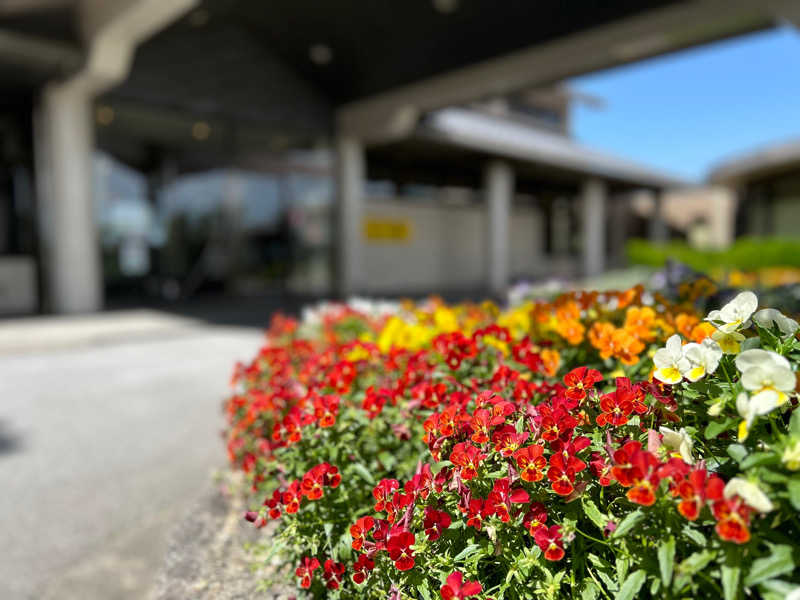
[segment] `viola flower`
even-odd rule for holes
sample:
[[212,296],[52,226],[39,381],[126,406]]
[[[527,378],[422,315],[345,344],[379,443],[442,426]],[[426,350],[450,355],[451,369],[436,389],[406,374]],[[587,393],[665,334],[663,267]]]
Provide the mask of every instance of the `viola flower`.
[[495,515],[503,522],[508,522],[510,519],[510,511],[512,503],[519,504],[528,502],[530,498],[527,492],[521,488],[511,489],[509,479],[506,477],[495,480],[492,491],[489,493],[486,501]]
[[387,549],[390,557],[394,562],[397,569],[401,571],[407,571],[414,567],[414,554],[410,547],[415,543],[415,535],[409,531],[397,528],[393,528],[390,534],[387,544]]
[[661,442],[665,447],[673,452],[673,457],[675,452],[685,462],[690,465],[695,463],[692,456],[693,444],[693,440],[683,427],[677,431],[663,426],[658,429],[662,437]]
[[300,507],[300,502],[302,494],[300,488],[300,483],[298,480],[294,480],[289,486],[287,490],[282,495],[282,501],[287,514],[292,514],[297,513]]
[[433,478],[430,465],[426,463],[421,467],[420,472],[417,473],[405,484],[404,489],[406,493],[411,495],[416,498],[418,496],[425,500],[428,496]]
[[668,339],[665,347],[658,350],[653,357],[653,361],[656,368],[653,376],[658,380],[667,384],[673,385],[681,382],[685,374],[690,370],[691,366],[689,360],[685,357],[680,336],[676,334]]
[[366,412],[369,419],[374,419],[381,414],[383,408],[392,395],[389,390],[385,388],[380,388],[379,390],[375,390],[374,386],[369,386],[366,391],[364,399],[362,403],[362,409]]
[[327,588],[332,590],[339,589],[342,580],[345,572],[345,564],[335,562],[331,559],[327,559],[324,564],[323,577],[325,579]]
[[737,477],[733,477],[725,486],[723,493],[724,499],[730,499],[736,496],[740,497],[746,502],[748,506],[761,513],[771,512],[775,507],[766,494],[755,484],[750,481]]
[[745,291],[740,293],[727,304],[720,309],[711,311],[705,319],[716,326],[718,330],[724,333],[729,333],[746,328],[750,325],[750,318],[756,310],[758,306],[758,300],[756,295],[750,291]]
[[572,434],[572,430],[577,426],[578,421],[564,410],[560,408],[552,408],[546,404],[542,404],[536,407],[537,413],[533,420],[540,426],[542,439],[549,441],[553,441],[557,439],[568,439]]
[[382,479],[375,487],[373,490],[373,496],[376,501],[374,509],[377,513],[385,510],[386,505],[391,503],[391,499],[394,491],[399,489],[399,482],[395,479]]
[[602,381],[603,377],[599,371],[585,367],[577,367],[565,375],[563,380],[567,388],[565,393],[568,398],[579,403],[585,399],[589,390],[593,389],[595,384]]
[[634,467],[632,463],[632,457],[637,453],[641,451],[641,443],[637,441],[628,441],[620,448],[613,452],[613,464],[611,470],[612,477],[624,487],[629,487],[633,484],[634,472]]
[[707,375],[713,374],[716,370],[722,357],[723,352],[719,345],[713,339],[706,339],[700,344],[692,342],[687,344],[683,347],[683,354],[689,364],[688,369],[684,374],[687,380],[691,382],[695,382]]
[[476,409],[470,422],[473,432],[470,439],[477,444],[483,444],[489,441],[488,430],[493,425],[491,414],[487,409]]
[[568,467],[562,468],[563,465],[559,466],[552,466],[552,456],[551,458],[551,467],[548,469],[547,476],[551,484],[553,491],[562,496],[567,496],[574,491],[575,470]]
[[469,480],[477,476],[477,470],[481,462],[487,455],[480,452],[478,448],[465,442],[462,442],[455,445],[450,455],[450,460],[455,466],[460,468],[460,474],[462,479]]
[[650,506],[654,504],[656,499],[655,492],[661,480],[658,473],[659,460],[651,453],[646,451],[638,451],[633,454],[630,460],[632,466],[631,473],[631,486],[626,495],[630,501],[644,506]]
[[537,528],[534,534],[534,539],[536,543],[543,552],[546,559],[552,561],[557,561],[562,559],[565,554],[562,538],[560,531],[560,526],[554,525],[548,528],[542,527]]
[[375,564],[374,561],[363,554],[360,554],[353,565],[354,572],[351,579],[357,584],[361,584],[368,578],[369,574],[374,568]]
[[278,519],[281,515],[281,511],[282,495],[280,490],[276,489],[273,493],[272,497],[265,499],[264,505],[268,507],[269,511],[269,515],[271,519]]
[[313,401],[314,410],[314,414],[319,423],[320,427],[325,428],[331,427],[335,424],[339,409],[340,398],[335,395],[327,395],[329,396],[315,397]]
[[785,316],[780,311],[770,308],[765,308],[755,313],[752,318],[754,322],[764,329],[772,329],[776,326],[783,337],[789,337],[794,335],[800,327],[800,325],[795,320]]
[[751,393],[753,402],[770,402],[776,407],[786,402],[789,394],[793,392],[796,386],[796,377],[787,359],[777,353],[760,349],[752,349],[741,353],[736,359],[736,367],[742,373],[741,378],[742,386]]
[[544,504],[540,502],[536,502],[531,504],[526,514],[523,519],[523,524],[530,534],[534,535],[539,528],[546,528],[546,523],[548,516]]
[[478,594],[482,591],[482,585],[477,581],[472,581],[464,582],[462,573],[455,572],[448,576],[445,584],[441,589],[441,597],[445,600],[449,600],[453,599],[462,600],[467,599]]
[[353,539],[352,544],[352,548],[355,550],[359,550],[362,548],[363,544],[366,539],[366,535],[371,532],[374,526],[375,522],[373,518],[369,516],[365,516],[358,519],[355,524],[351,525],[350,532]]
[[749,526],[752,510],[741,497],[735,496],[728,498],[724,498],[724,492],[718,484],[712,488],[707,488],[708,499],[712,501],[712,512],[717,521],[716,530],[721,539],[739,544],[743,544],[750,540]]
[[414,504],[414,496],[411,494],[402,494],[399,492],[394,492],[391,504],[385,504],[385,509],[387,513],[387,520],[391,523],[396,522],[402,515],[408,507]]
[[692,522],[697,519],[708,497],[714,497],[718,498],[722,496],[724,485],[723,481],[716,475],[708,476],[706,469],[695,469],[689,473],[688,477],[677,485],[674,492],[681,498],[677,508],[681,515]]
[[320,567],[319,559],[315,558],[304,557],[300,566],[297,567],[295,571],[296,576],[301,579],[300,586],[305,589],[310,588],[313,577],[313,572]]
[[518,449],[529,437],[529,432],[518,433],[513,425],[505,425],[495,430],[491,440],[495,443],[494,449],[504,457],[512,456]]
[[599,405],[602,412],[596,416],[596,422],[598,426],[610,425],[617,426],[625,425],[628,421],[629,416],[633,413],[633,400],[630,393],[624,390],[618,388],[614,391],[601,396]]
[[423,522],[423,526],[428,539],[432,541],[438,539],[441,535],[442,531],[451,526],[451,516],[446,512],[438,511],[428,506],[425,510],[425,517]]
[[547,465],[547,461],[543,454],[544,448],[539,445],[532,445],[520,449],[514,452],[513,456],[520,470],[520,478],[529,482],[536,482],[541,480],[544,476],[543,471]]
[[481,530],[484,518],[488,518],[492,513],[490,505],[486,502],[478,498],[474,498],[469,501],[466,524],[479,530]]

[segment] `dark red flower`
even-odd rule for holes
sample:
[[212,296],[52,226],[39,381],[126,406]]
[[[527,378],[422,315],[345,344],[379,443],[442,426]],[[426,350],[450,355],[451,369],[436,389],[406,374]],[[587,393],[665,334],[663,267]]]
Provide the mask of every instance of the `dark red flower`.
[[450,527],[452,521],[450,515],[446,512],[436,510],[428,506],[425,510],[425,516],[423,526],[425,528],[425,532],[429,540],[437,540],[441,535],[442,531]]
[[543,455],[544,448],[539,445],[533,445],[522,448],[514,452],[513,456],[520,470],[520,476],[524,481],[535,482],[543,479],[544,475],[543,471],[547,465],[547,460]]
[[493,488],[489,494],[486,502],[490,507],[493,513],[504,522],[510,521],[510,511],[512,503],[517,504],[528,502],[529,498],[528,492],[521,488],[511,489],[509,479],[506,477],[495,480]]
[[375,522],[373,518],[369,516],[365,516],[358,519],[355,524],[351,525],[350,532],[353,539],[352,544],[352,548],[356,550],[360,550],[363,544],[366,539],[366,535],[372,531]]
[[319,560],[314,557],[310,558],[308,557],[304,557],[300,566],[297,567],[295,571],[297,577],[301,578],[300,585],[303,589],[308,589],[311,585],[314,571],[320,566]]
[[601,382],[603,378],[600,372],[594,369],[590,369],[584,366],[575,368],[565,375],[563,380],[567,388],[564,394],[571,400],[580,402],[586,398],[587,391],[594,388],[595,383]]
[[359,584],[363,583],[369,575],[369,572],[374,569],[374,561],[362,554],[357,559],[353,566],[354,572],[352,576],[354,583]]
[[326,587],[329,589],[337,589],[339,588],[345,572],[345,564],[335,562],[331,559],[327,559],[324,564],[323,577],[326,582]]
[[536,543],[544,553],[546,559],[552,561],[557,561],[563,558],[565,554],[562,538],[560,531],[560,526],[554,525],[548,528],[546,527],[538,527],[534,533],[534,539]]
[[450,460],[453,465],[460,468],[461,479],[469,480],[477,476],[477,470],[481,461],[487,456],[480,452],[478,448],[465,442],[462,442],[455,445],[450,455]]
[[389,539],[387,543],[387,549],[390,557],[394,562],[396,569],[403,571],[410,570],[414,565],[414,554],[410,547],[415,543],[415,535],[409,531],[397,528],[393,528],[390,533]]
[[384,510],[387,503],[391,502],[392,495],[395,490],[399,489],[399,482],[395,479],[382,479],[375,487],[373,490],[373,496],[376,501],[374,508],[375,511],[379,512]]

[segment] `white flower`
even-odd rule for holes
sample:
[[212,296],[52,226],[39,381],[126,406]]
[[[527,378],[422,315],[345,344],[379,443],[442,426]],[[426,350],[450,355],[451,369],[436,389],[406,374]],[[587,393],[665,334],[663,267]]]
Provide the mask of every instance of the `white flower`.
[[692,382],[696,382],[707,374],[712,374],[717,368],[721,359],[723,352],[718,343],[711,339],[706,338],[701,344],[695,343],[686,344],[683,348],[683,354],[689,363],[689,368],[685,375],[688,380]]
[[741,353],[736,360],[736,366],[742,372],[741,381],[744,388],[753,394],[752,401],[760,400],[772,402],[773,408],[785,402],[788,398],[788,394],[794,391],[796,383],[796,378],[787,359],[773,352],[760,349],[752,349]]
[[707,409],[707,414],[710,416],[715,417],[720,415],[725,404],[725,400],[719,400]]
[[689,370],[689,362],[683,355],[683,350],[680,336],[676,334],[667,339],[666,347],[660,349],[654,354],[653,359],[656,369],[653,376],[660,381],[667,384],[678,384],[683,378],[683,373]]
[[719,329],[712,333],[711,338],[715,343],[716,341],[725,354],[738,354],[740,350],[740,344],[745,340],[745,336],[736,331],[726,332]]
[[793,336],[800,326],[796,321],[784,315],[778,310],[770,308],[766,308],[756,312],[753,316],[753,320],[760,326],[766,329],[770,329],[776,324],[784,336]]
[[788,594],[785,598],[785,600],[800,600],[800,587],[796,587],[790,592]]
[[714,324],[718,329],[724,333],[731,333],[740,329],[745,328],[750,324],[749,320],[758,306],[758,300],[756,295],[750,291],[744,291],[739,294],[719,310],[710,311],[706,319]]
[[739,426],[738,433],[738,437],[739,441],[744,441],[748,436],[752,424],[757,416],[762,416],[770,412],[776,407],[772,398],[762,395],[759,397],[750,398],[745,392],[741,392],[737,398],[736,405],[738,413],[743,419]]
[[662,436],[662,444],[669,448],[678,452],[683,460],[688,464],[695,464],[692,456],[693,440],[683,427],[678,432],[663,426],[658,429]]
[[795,471],[800,470],[800,439],[791,440],[791,443],[786,446],[782,455],[782,461],[789,470]]
[[741,478],[733,477],[726,485],[723,492],[723,496],[728,499],[736,495],[740,496],[748,505],[757,511],[764,513],[772,511],[774,507],[772,503],[765,493],[757,486],[749,481]]

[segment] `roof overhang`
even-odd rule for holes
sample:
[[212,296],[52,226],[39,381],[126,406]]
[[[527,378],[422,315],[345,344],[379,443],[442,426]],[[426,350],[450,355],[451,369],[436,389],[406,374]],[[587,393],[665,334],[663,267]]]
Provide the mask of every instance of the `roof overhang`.
[[708,176],[708,182],[736,187],[742,186],[748,183],[793,171],[800,171],[800,139],[794,139],[789,141],[770,145],[733,158],[719,164],[712,169]]

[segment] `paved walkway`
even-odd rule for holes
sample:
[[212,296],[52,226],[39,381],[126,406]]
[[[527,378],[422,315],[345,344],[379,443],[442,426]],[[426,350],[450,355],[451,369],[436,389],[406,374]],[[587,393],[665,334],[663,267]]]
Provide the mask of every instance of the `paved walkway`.
[[137,311],[78,318],[46,318],[0,323],[0,599],[140,599],[148,596],[165,550],[168,531],[207,486],[213,470],[224,465],[223,445],[218,435],[223,423],[220,408],[234,360],[251,358],[262,340],[259,329],[213,327],[156,313]]

